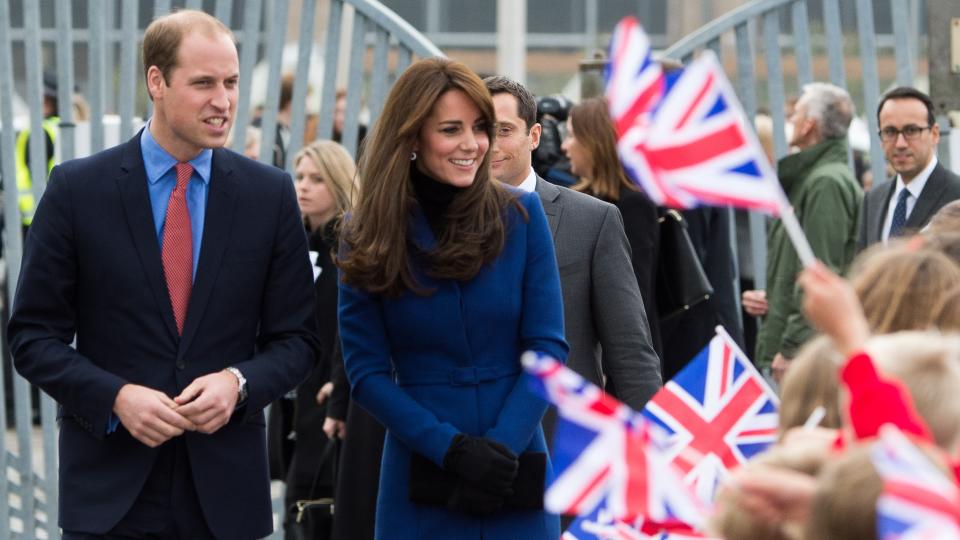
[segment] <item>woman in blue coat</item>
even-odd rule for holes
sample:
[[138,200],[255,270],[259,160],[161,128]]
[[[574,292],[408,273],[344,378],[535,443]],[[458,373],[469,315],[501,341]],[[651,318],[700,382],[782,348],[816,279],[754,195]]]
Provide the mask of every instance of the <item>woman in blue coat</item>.
[[566,357],[559,278],[549,229],[537,195],[510,191],[490,178],[488,149],[494,134],[495,115],[491,99],[481,80],[462,63],[433,57],[412,65],[397,81],[368,140],[360,168],[361,188],[355,207],[342,232],[339,320],[344,360],[354,399],[387,428],[376,517],[376,538],[515,539],[559,538],[559,518],[542,511],[543,484],[551,472],[540,421],[547,405],[531,393],[521,375],[520,355],[527,350],[540,351],[562,360]]

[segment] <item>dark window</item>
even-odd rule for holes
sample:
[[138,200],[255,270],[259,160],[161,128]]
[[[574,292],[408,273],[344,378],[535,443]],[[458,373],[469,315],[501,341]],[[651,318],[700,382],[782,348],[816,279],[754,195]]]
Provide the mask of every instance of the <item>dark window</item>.
[[439,3],[439,23],[441,32],[496,32],[496,7],[494,2],[479,2],[475,0],[446,0]]
[[579,33],[585,30],[584,12],[584,0],[528,0],[528,6],[527,23],[529,32],[536,33]]
[[421,32],[426,32],[426,15],[427,3],[423,0],[381,0],[382,3]]

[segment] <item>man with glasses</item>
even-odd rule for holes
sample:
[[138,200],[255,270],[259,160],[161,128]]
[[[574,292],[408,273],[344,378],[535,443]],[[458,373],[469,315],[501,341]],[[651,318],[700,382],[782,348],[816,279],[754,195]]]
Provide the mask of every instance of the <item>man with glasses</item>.
[[925,94],[911,87],[898,87],[885,94],[880,101],[877,113],[880,139],[889,165],[898,173],[896,177],[874,187],[864,198],[859,245],[861,249],[878,242],[886,242],[890,239],[923,228],[934,214],[947,203],[960,197],[960,178],[938,163],[936,152],[940,134],[934,118],[932,100]]

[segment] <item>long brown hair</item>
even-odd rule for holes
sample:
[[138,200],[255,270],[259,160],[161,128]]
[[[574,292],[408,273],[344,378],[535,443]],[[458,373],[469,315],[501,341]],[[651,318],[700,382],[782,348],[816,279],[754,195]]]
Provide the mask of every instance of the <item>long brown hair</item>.
[[591,159],[591,170],[581,176],[580,182],[573,186],[574,190],[588,193],[604,200],[615,201],[619,199],[621,187],[636,190],[635,186],[631,183],[622,167],[616,148],[616,133],[610,117],[606,100],[602,98],[588,98],[572,108],[570,113],[571,123],[578,143],[589,152]]
[[472,184],[457,195],[445,214],[446,224],[434,250],[416,255],[420,264],[414,265],[411,256],[414,249],[407,230],[411,212],[417,204],[410,177],[410,154],[424,124],[441,95],[450,90],[461,90],[476,105],[484,120],[484,128],[492,144],[494,137],[495,114],[491,98],[480,78],[461,63],[443,58],[428,58],[413,64],[398,78],[368,139],[367,147],[374,150],[364,153],[360,165],[360,177],[364,179],[354,209],[343,229],[344,250],[338,262],[345,282],[374,294],[396,295],[408,289],[418,294],[427,295],[431,292],[416,281],[414,267],[421,267],[428,276],[438,279],[468,280],[474,277],[485,263],[492,261],[502,250],[505,236],[504,210],[516,198],[489,178],[490,151],[485,154]]

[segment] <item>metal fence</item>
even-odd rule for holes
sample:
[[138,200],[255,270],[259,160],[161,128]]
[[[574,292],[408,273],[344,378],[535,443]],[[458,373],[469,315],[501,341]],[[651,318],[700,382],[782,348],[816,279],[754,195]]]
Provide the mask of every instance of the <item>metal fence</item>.
[[[93,152],[131,137],[151,108],[141,88],[142,70],[138,55],[144,27],[150,18],[181,7],[204,9],[223,21],[240,21],[232,26],[239,45],[241,82],[233,148],[241,152],[254,105],[261,105],[261,160],[270,162],[276,128],[284,48],[291,19],[297,24],[297,38],[289,148],[298,149],[304,141],[308,115],[316,115],[315,137],[332,137],[338,72],[347,96],[342,142],[352,154],[356,151],[362,110],[375,122],[392,81],[417,57],[441,56],[442,52],[403,20],[374,0],[248,0],[237,3],[231,0],[172,2],[168,0],[87,0],[85,13],[76,14],[77,3],[66,0],[0,0],[0,171],[5,195],[3,250],[7,298],[12,300],[20,268],[22,246],[14,163],[15,128],[30,128],[30,169],[36,201],[42,196],[46,177],[46,143],[42,124],[42,72],[51,71],[58,75],[59,135],[55,144],[59,162]],[[7,381],[0,370],[0,417],[4,422],[4,436],[0,438],[0,538],[57,538],[57,495],[56,404],[47,396],[40,397],[39,426],[34,425],[29,384],[17,374]],[[92,120],[89,124],[77,123],[71,111],[76,67],[82,59],[87,69],[85,96]],[[258,69],[265,74],[266,95],[262,104],[252,104],[252,82]],[[319,53],[325,73],[318,88],[308,95],[309,71]],[[14,110],[15,87],[25,87],[26,114],[17,119]],[[8,400],[13,406],[15,432],[7,429]],[[10,11],[15,11],[22,23],[14,27]],[[290,171],[293,151],[288,153],[285,166]],[[75,24],[74,16],[88,21],[83,25]],[[282,514],[282,496],[274,508]],[[76,58],[75,50],[85,51],[85,58]],[[15,74],[14,65],[23,66],[23,72]],[[12,382],[12,396],[5,395]]]
[[[241,82],[235,134],[244,134],[253,114],[255,72],[267,83],[261,116],[261,160],[270,162],[278,115],[279,87],[289,20],[297,21],[295,62],[289,149],[301,147],[309,115],[316,113],[315,137],[328,138],[333,134],[335,98],[338,86],[346,90],[346,110],[342,141],[351,153],[356,151],[362,110],[372,126],[395,76],[416,58],[443,54],[403,20],[373,0],[185,0],[87,0],[83,26],[75,23],[77,3],[66,0],[0,0],[0,174],[5,192],[3,249],[7,298],[15,291],[22,250],[14,171],[15,87],[23,86],[27,109],[19,124],[30,129],[30,166],[36,200],[43,194],[45,171],[41,81],[44,69],[55,71],[59,79],[60,132],[56,146],[59,161],[93,152],[132,136],[150,107],[140,87],[141,71],[137,54],[145,20],[176,7],[204,8],[231,25],[239,42]],[[878,45],[873,23],[874,4],[887,0],[843,0],[856,3],[856,28],[843,29],[839,0],[756,0],[718,18],[666,50],[666,55],[686,62],[700,49],[711,49],[735,71],[734,80],[746,113],[752,117],[761,105],[769,110],[776,126],[785,125],[784,105],[788,89],[814,80],[820,60],[826,59],[826,80],[847,88],[846,67],[854,60],[861,68],[858,110],[865,112],[871,138],[870,155],[875,178],[884,178],[884,160],[876,134],[875,108],[881,89],[878,53],[894,54],[897,84],[913,84],[919,33],[916,5],[924,0],[889,0],[893,23],[893,39]],[[14,375],[12,403],[16,429],[11,440],[0,438],[0,538],[57,538],[56,432],[54,403],[47,397],[41,398],[39,429],[33,426],[29,384]],[[758,288],[764,286],[765,228],[763,216],[750,214],[750,242],[740,244],[751,251]],[[90,124],[75,123],[71,105],[75,66],[86,61],[85,97],[90,106]],[[322,54],[323,75],[313,94],[308,94],[311,66]],[[786,155],[788,145],[782,129],[774,130],[775,156]],[[823,19],[812,25],[806,10],[815,2],[822,4]],[[7,398],[0,371],[0,418],[7,418]],[[19,9],[20,25],[12,25],[11,8]],[[234,137],[233,149],[243,150],[244,136]],[[845,37],[856,42],[856,53],[844,46]],[[288,152],[284,168],[291,169],[292,152]],[[22,73],[15,73],[14,65],[23,65]]]
[[[877,182],[886,177],[885,159],[877,134],[876,108],[881,92],[881,80],[877,58],[883,53],[894,53],[896,68],[895,83],[912,87],[916,73],[916,56],[921,26],[918,15],[922,2],[917,0],[889,0],[893,24],[893,37],[880,47],[874,27],[874,9],[886,7],[887,0],[843,0],[856,3],[855,28],[843,29],[839,0],[755,0],[714,20],[667,49],[664,55],[686,63],[698,50],[711,49],[722,59],[735,58],[735,87],[748,117],[753,118],[760,106],[765,104],[773,120],[775,157],[779,159],[789,151],[784,128],[787,83],[799,87],[814,80],[815,61],[826,58],[828,74],[816,77],[844,88],[848,88],[847,65],[853,63],[861,65],[862,91],[853,92],[858,111],[865,115],[870,139],[869,154],[872,172]],[[751,251],[756,287],[764,289],[766,250],[765,216],[750,212],[750,239],[740,239],[739,247]],[[808,14],[808,4],[822,3],[822,22],[813,29]],[[792,81],[785,73],[784,59],[791,59]],[[766,67],[763,79],[757,74],[760,65]],[[765,101],[758,94],[758,88],[766,93]],[[943,118],[944,133],[950,131]]]

